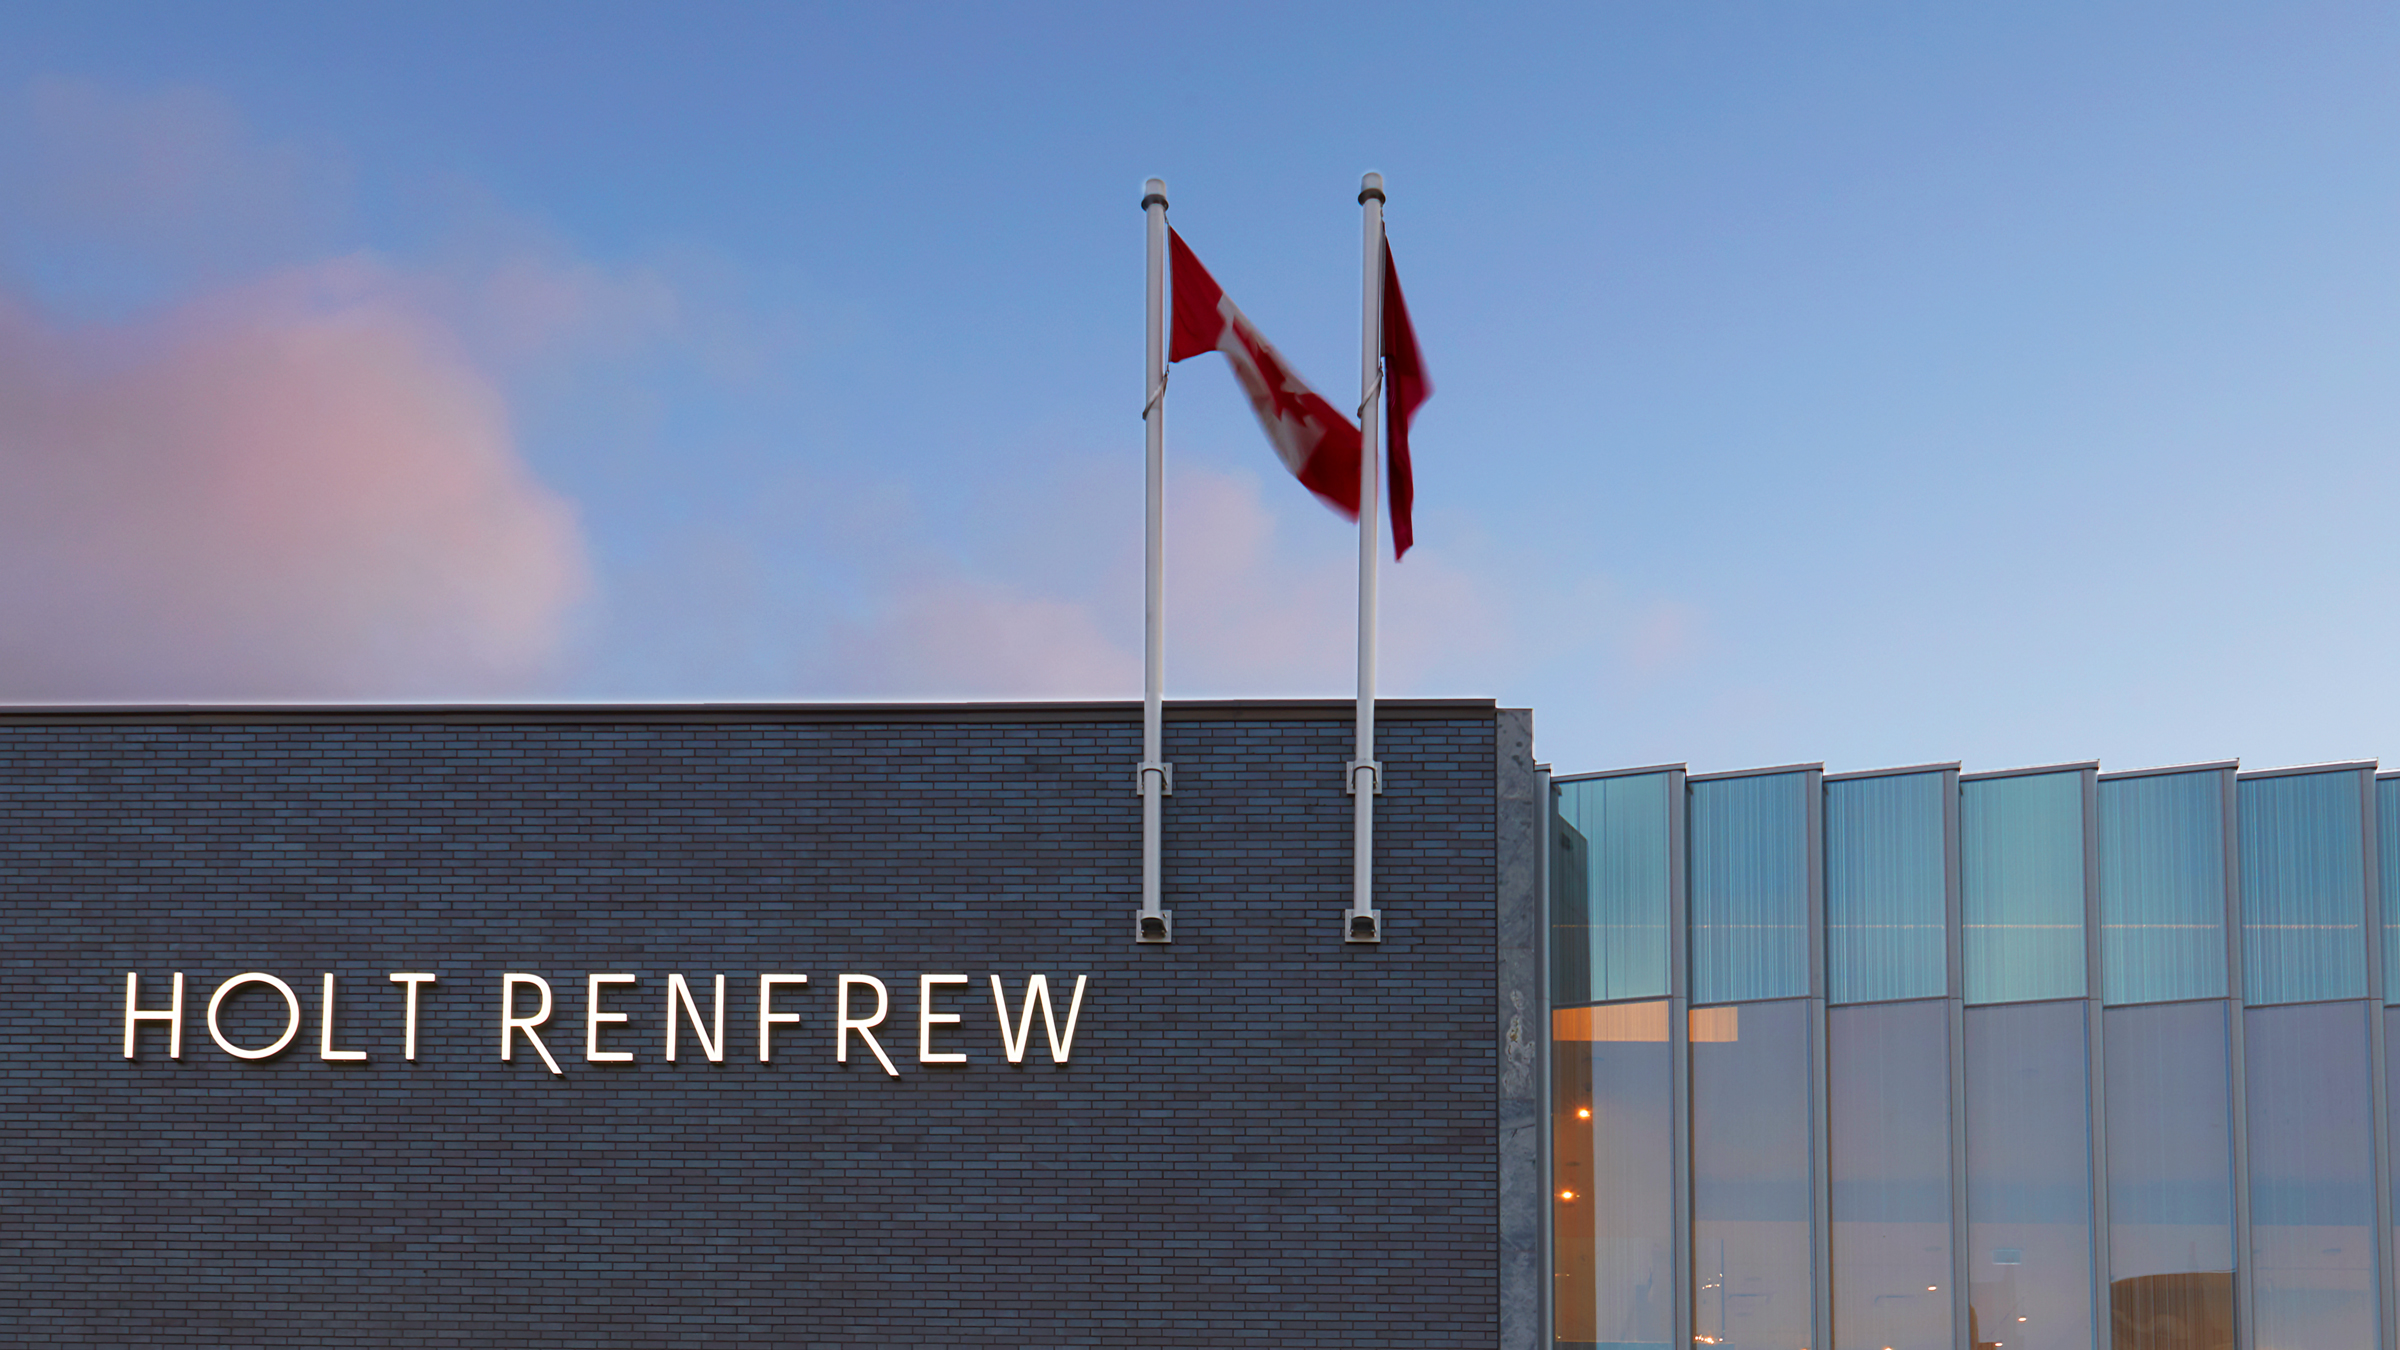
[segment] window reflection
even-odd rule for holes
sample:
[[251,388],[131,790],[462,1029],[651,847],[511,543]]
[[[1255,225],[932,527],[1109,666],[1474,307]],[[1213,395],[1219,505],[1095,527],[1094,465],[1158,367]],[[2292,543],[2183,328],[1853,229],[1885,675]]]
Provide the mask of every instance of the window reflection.
[[1947,1350],[1952,1341],[1949,1022],[1946,1002],[1931,1000],[1835,1008],[1829,1015],[1832,1257],[1836,1350]]
[[1668,930],[1673,838],[1671,817],[1678,773],[1657,772],[1561,782],[1557,787],[1553,865],[1553,1000],[1574,1005],[1668,994]]
[[1707,1003],[1803,997],[1809,993],[1810,799],[1816,775],[1807,771],[1691,781],[1689,792],[1692,999]]
[[2366,993],[2365,896],[2362,770],[2244,778],[2239,784],[2244,997],[2252,1005],[2364,997]]
[[1947,879],[1946,772],[1921,772],[1840,779],[1825,784],[1824,831],[1827,972],[1830,1000],[1841,1003],[1940,997],[1946,992],[1945,923]]
[[1973,1340],[2014,1350],[2088,1350],[2092,1343],[2090,1232],[2091,1187],[2086,1003],[2081,1000],[1972,1008],[1965,1013],[1969,1264]]
[[2224,924],[2226,909],[2225,769],[2104,778],[2099,781],[2103,991],[2108,1004],[2126,1004],[2222,997],[2228,992]]
[[2117,1350],[2225,1350],[2233,1344],[2233,1215],[2227,1010],[2222,1000],[2109,1008],[2104,1025],[2113,1343]]
[[1960,814],[1966,999],[1970,1004],[2082,997],[2086,992],[2085,941],[2085,770],[1971,780],[1962,784]]
[[1691,1057],[1695,1342],[1750,1350],[1802,1350],[1812,1344],[1810,1045],[1808,1005],[1803,999],[1692,1010]]
[[2343,1002],[2249,1009],[2244,1015],[2255,1343],[2259,1350],[2372,1350],[2376,1343],[2377,1287],[2374,1222],[2371,1079],[2365,1003]]
[[1554,1314],[1556,1343],[1563,1346],[1664,1347],[1671,1343],[1674,1302],[1671,1073],[1667,1002],[1659,1001],[1556,1010],[1552,1016]]

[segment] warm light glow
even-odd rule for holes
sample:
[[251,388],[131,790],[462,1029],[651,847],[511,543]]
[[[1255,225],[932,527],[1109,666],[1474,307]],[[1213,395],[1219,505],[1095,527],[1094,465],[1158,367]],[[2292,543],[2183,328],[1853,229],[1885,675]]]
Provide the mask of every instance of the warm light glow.
[[1572,1202],[1577,1198],[1576,1193],[1571,1190],[1561,1190],[1559,1193],[1560,1200],[1564,1202]]
[[1593,1116],[1590,1107],[1580,1107],[1576,1113],[1578,1118],[1588,1120]]

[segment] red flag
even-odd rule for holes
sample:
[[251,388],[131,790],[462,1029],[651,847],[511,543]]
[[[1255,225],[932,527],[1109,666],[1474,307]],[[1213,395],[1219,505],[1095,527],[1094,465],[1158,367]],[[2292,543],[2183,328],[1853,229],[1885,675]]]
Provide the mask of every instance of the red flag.
[[1171,362],[1213,351],[1224,352],[1262,427],[1281,461],[1306,487],[1347,518],[1358,516],[1361,434],[1358,427],[1302,381],[1225,294],[1177,233],[1169,230],[1173,302],[1169,357]]
[[1403,557],[1413,543],[1413,474],[1408,446],[1409,425],[1417,408],[1428,398],[1433,389],[1427,377],[1397,277],[1387,239],[1384,243],[1382,340],[1385,374],[1385,411],[1390,508],[1395,558]]

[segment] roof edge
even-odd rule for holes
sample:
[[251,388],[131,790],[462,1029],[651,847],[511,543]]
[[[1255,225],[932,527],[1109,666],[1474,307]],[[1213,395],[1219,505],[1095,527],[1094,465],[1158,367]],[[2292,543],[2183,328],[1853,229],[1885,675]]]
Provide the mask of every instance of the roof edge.
[[[855,723],[999,723],[1140,722],[1144,708],[1140,701],[1034,702],[445,704],[109,705],[0,706],[0,726],[53,725],[475,725]],[[1168,722],[1251,721],[1351,721],[1357,705],[1354,699],[1285,699],[1277,700],[1169,700],[1163,712]],[[1492,699],[1377,700],[1376,719],[1393,721],[1494,720],[1498,710]]]

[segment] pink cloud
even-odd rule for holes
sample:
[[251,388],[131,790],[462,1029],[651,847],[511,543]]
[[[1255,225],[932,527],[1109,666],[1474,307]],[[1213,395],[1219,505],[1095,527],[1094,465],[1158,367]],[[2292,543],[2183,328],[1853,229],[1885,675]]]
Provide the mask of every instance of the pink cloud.
[[465,696],[506,690],[538,675],[559,648],[587,581],[583,543],[571,507],[536,481],[518,457],[501,395],[373,266],[352,262],[297,269],[133,323],[69,330],[1,296],[0,303],[0,643],[0,700],[31,701]]
[[828,658],[805,679],[813,692],[850,698],[1139,698],[1142,678],[1139,652],[1110,641],[1092,607],[1076,601],[1031,595],[1007,585],[959,575],[922,578],[900,588],[868,623],[835,623],[823,650]]
[[[1022,534],[975,565],[924,565],[869,581],[867,613],[827,625],[800,684],[808,697],[1137,697],[1141,685],[1139,498],[1111,499],[1063,474],[1047,497],[1022,493],[1007,499]],[[1188,466],[1171,474],[1168,497],[1167,682],[1170,697],[1348,697],[1355,689],[1356,552],[1352,528],[1301,503],[1289,520],[1271,508],[1265,494],[1297,487],[1247,473]],[[1673,678],[1701,646],[1699,615],[1672,601],[1631,598],[1606,578],[1555,576],[1513,552],[1437,540],[1382,568],[1380,688],[1384,696],[1513,696],[1536,670],[1564,666],[1593,686]],[[943,533],[911,517],[879,520],[874,531],[884,539],[927,539]],[[1062,549],[1080,548],[1081,568],[1028,566]],[[1047,570],[1047,580],[1004,583],[982,577]]]
[[264,142],[253,136],[229,103],[212,91],[185,85],[135,93],[79,79],[48,76],[29,81],[0,112],[0,164],[18,188],[0,208],[0,219],[17,218],[48,236],[53,246],[103,249],[109,256],[214,271],[254,265],[308,245],[338,224],[351,208],[351,171],[342,157],[321,145]]

